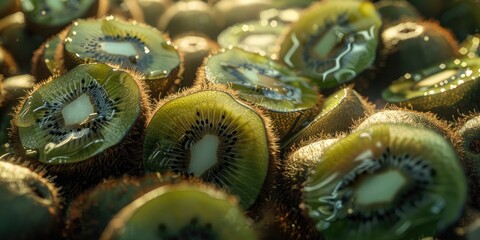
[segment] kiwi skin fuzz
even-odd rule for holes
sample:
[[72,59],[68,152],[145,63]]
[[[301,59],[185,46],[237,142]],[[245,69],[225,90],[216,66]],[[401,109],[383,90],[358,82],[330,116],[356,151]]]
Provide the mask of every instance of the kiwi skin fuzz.
[[264,124],[267,138],[269,155],[269,160],[267,174],[260,192],[255,202],[246,210],[246,214],[252,218],[256,219],[261,208],[265,207],[266,201],[270,196],[273,184],[274,184],[274,178],[277,167],[277,160],[278,150],[277,143],[278,141],[271,128],[271,120],[264,112],[264,111],[255,106],[254,106],[247,102],[243,101],[238,97],[238,93],[234,90],[224,85],[220,84],[205,83],[203,84],[199,84],[191,88],[189,88],[175,94],[170,95],[158,102],[148,121],[147,125],[149,125],[155,112],[168,102],[177,98],[203,91],[217,91],[227,93],[238,102],[247,106],[257,113],[262,120]]
[[22,145],[18,131],[18,127],[16,118],[31,94],[46,84],[54,80],[59,76],[55,75],[46,80],[36,84],[31,91],[22,98],[17,106],[14,110],[9,137],[9,143],[20,156],[28,161],[34,166],[44,168],[48,174],[56,176],[55,183],[63,189],[65,198],[67,203],[75,197],[80,192],[94,185],[104,179],[108,177],[120,176],[126,173],[134,175],[138,175],[142,173],[141,159],[142,151],[138,143],[144,138],[144,131],[146,127],[146,121],[149,117],[151,110],[151,104],[142,82],[138,80],[138,76],[134,73],[123,70],[131,75],[137,84],[140,95],[140,113],[130,130],[123,140],[116,145],[106,149],[102,153],[80,162],[65,164],[50,164],[42,163],[36,159],[27,155],[25,150]]

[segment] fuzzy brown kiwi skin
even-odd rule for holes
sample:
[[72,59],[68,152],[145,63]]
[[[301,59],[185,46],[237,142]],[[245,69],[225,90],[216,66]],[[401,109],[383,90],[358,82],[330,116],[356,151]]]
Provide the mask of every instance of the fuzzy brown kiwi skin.
[[2,59],[0,59],[4,62],[0,62],[0,74],[4,75],[4,77],[14,76],[15,75],[19,74],[19,69],[15,60],[13,57],[4,47],[0,46],[0,55]]
[[50,175],[55,176],[55,184],[63,188],[65,200],[67,204],[78,194],[88,188],[109,177],[117,177],[124,174],[139,175],[143,174],[142,161],[142,149],[138,143],[143,141],[146,127],[146,121],[149,117],[151,112],[151,103],[147,95],[143,84],[136,75],[130,72],[140,91],[140,112],[136,121],[128,133],[121,142],[114,146],[104,150],[102,153],[80,162],[65,164],[50,164],[42,163],[35,159],[27,155],[21,143],[18,131],[18,127],[15,116],[19,114],[31,93],[59,76],[54,76],[35,85],[33,89],[18,102],[20,102],[14,110],[14,116],[11,122],[11,127],[9,135],[9,142],[19,156],[29,161],[32,165],[43,168]]
[[[63,237],[69,239],[99,239],[103,231],[113,217],[124,207],[142,195],[158,187],[170,184],[174,184],[182,182],[195,183],[200,182],[196,179],[190,179],[186,180],[184,177],[170,173],[162,174],[153,173],[140,177],[125,177],[113,179],[109,179],[86,191],[81,194],[73,201],[68,210],[66,220],[66,225],[63,232]],[[113,199],[117,200],[112,203],[108,202]]]
[[[48,201],[50,202],[49,210],[50,218],[44,220],[53,225],[46,229],[38,229],[32,236],[28,236],[29,232],[29,226],[25,226],[25,231],[22,236],[16,236],[12,239],[21,239],[32,238],[34,237],[40,239],[61,239],[60,232],[64,225],[64,222],[62,218],[64,210],[63,203],[63,199],[61,195],[62,189],[57,186],[54,182],[54,177],[48,174],[44,168],[33,165],[28,161],[14,154],[5,154],[0,157],[0,162],[6,162],[24,168],[29,169],[32,173],[34,178],[38,180],[42,185],[48,189],[49,195]],[[32,185],[31,189],[35,195],[43,199],[46,199],[41,190]],[[7,236],[2,236],[7,239],[11,239]],[[11,220],[15,220],[15,218]]]
[[[272,188],[274,183],[274,179],[278,163],[277,161],[278,153],[278,140],[273,132],[270,118],[266,115],[264,111],[251,103],[243,101],[238,97],[238,93],[234,90],[222,84],[202,83],[190,88],[185,89],[182,91],[175,94],[172,94],[161,100],[157,104],[154,111],[152,113],[156,112],[165,104],[173,99],[185,96],[202,91],[216,91],[223,92],[228,94],[238,101],[248,106],[254,110],[262,120],[265,126],[265,130],[269,146],[269,161],[267,174],[263,184],[262,189],[254,204],[246,210],[246,214],[254,220],[258,219],[258,215],[262,208],[267,207],[267,200],[271,195]],[[148,126],[153,117],[153,113],[147,122]]]

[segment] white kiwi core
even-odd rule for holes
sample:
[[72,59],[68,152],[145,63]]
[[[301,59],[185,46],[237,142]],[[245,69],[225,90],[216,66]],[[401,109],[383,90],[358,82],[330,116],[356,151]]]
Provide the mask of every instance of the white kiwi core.
[[427,87],[433,86],[436,84],[438,84],[450,78],[456,74],[457,72],[457,70],[446,70],[424,79],[417,84],[416,83],[416,88]]
[[134,45],[131,43],[126,41],[124,42],[104,42],[100,43],[100,46],[103,51],[110,54],[115,55],[131,56],[135,56],[138,54],[136,49]]
[[62,110],[62,114],[64,121],[65,125],[69,126],[70,125],[79,125],[89,119],[90,115],[94,113],[95,109],[93,105],[90,100],[90,98],[87,94],[83,94],[75,100],[65,106]]
[[390,170],[381,173],[370,176],[365,179],[360,183],[355,192],[355,202],[360,205],[369,205],[385,203],[391,203],[403,187],[407,182],[407,180],[403,174],[397,170]]
[[208,134],[202,137],[202,139],[192,146],[191,151],[191,157],[189,169],[195,176],[199,176],[203,174],[207,170],[213,166],[217,163],[217,151],[220,141],[218,137],[214,135]]

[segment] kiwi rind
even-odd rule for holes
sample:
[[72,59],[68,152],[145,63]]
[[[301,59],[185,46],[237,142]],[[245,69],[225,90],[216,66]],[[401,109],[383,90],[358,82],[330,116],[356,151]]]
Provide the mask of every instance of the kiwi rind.
[[[255,53],[247,51],[237,47],[228,47],[230,48],[222,49],[205,59],[203,65],[199,70],[197,76],[197,80],[199,84],[208,83],[218,83],[230,85],[233,89],[237,90],[240,97],[266,111],[272,120],[273,128],[279,138],[282,139],[290,134],[299,130],[304,122],[312,118],[319,111],[318,107],[322,101],[322,96],[318,94],[316,87],[307,79],[296,74],[294,70],[275,62],[271,59],[265,56]],[[236,72],[229,72],[226,67],[234,69],[251,68],[255,70],[247,69],[248,73],[254,73],[259,79],[251,79],[248,75],[243,73],[239,70]],[[263,70],[267,73],[260,73],[259,69]],[[270,86],[273,81],[276,88]],[[267,80],[261,79],[264,75]],[[280,91],[288,91],[285,93]]]
[[4,77],[8,77],[13,76],[19,74],[19,69],[15,60],[13,57],[4,47],[0,46],[0,74],[4,76]]
[[461,148],[463,149],[465,157],[466,167],[466,172],[469,173],[470,183],[469,181],[471,198],[470,204],[476,208],[480,210],[480,158],[478,157],[480,150],[480,113],[472,113],[467,115],[466,115],[456,121],[455,126],[456,126],[455,130],[461,136],[462,142]]
[[288,148],[290,146],[297,145],[313,137],[325,135],[329,135],[333,136],[342,132],[348,132],[355,121],[370,115],[375,111],[375,106],[364,97],[359,94],[350,86],[345,86],[328,97],[327,97],[320,112],[304,127],[295,134],[292,137],[281,142],[282,149]]
[[[297,22],[292,24],[288,30],[280,37],[278,42],[279,46],[278,59],[287,66],[297,69],[302,75],[312,79],[321,89],[333,88],[351,80],[373,64],[378,43],[378,34],[381,24],[381,19],[373,4],[368,1],[355,1],[320,1],[307,8]],[[354,48],[360,51],[350,51]]]
[[31,73],[34,77],[40,81],[45,80],[54,75],[60,75],[62,71],[58,68],[58,64],[55,60],[55,56],[57,53],[57,47],[61,44],[61,40],[60,35],[55,35],[50,38],[44,43],[33,53]]
[[60,198],[56,186],[45,176],[39,171],[38,173],[31,170],[24,164],[19,164],[20,160],[13,156],[1,157],[0,164],[0,172],[2,173],[0,177],[0,189],[1,215],[0,233],[3,239],[30,239],[34,238],[51,239],[60,239],[60,230],[62,226],[61,219],[62,210],[60,204]]
[[[395,81],[386,89],[381,93],[384,100],[392,104],[402,107],[407,107],[419,111],[430,111],[447,120],[452,120],[456,117],[474,110],[478,110],[479,106],[476,100],[476,94],[480,88],[478,69],[480,69],[480,59],[476,58],[472,59],[465,58],[461,59],[455,59],[442,64],[432,66],[415,73],[403,76]],[[441,75],[451,72],[448,76]],[[430,77],[436,79],[434,83]]]
[[[46,81],[37,84],[29,94],[25,95],[16,108],[14,112],[14,118],[12,119],[9,137],[9,141],[17,153],[31,162],[31,164],[45,168],[48,173],[56,176],[55,183],[64,189],[66,201],[70,201],[73,197],[81,191],[108,177],[120,176],[126,173],[133,174],[138,174],[142,172],[141,167],[141,146],[137,143],[142,140],[144,136],[144,130],[146,126],[146,120],[150,113],[150,102],[144,90],[143,84],[137,79],[136,75],[132,75],[122,70],[116,69],[104,64],[89,64],[87,65],[81,65],[66,74],[59,77],[53,77]],[[38,154],[33,155],[26,149],[21,140],[19,124],[23,123],[18,121],[19,115],[32,94],[38,94],[38,90],[52,82],[57,81],[55,84],[64,84],[58,81],[74,80],[68,77],[83,74],[100,77],[106,74],[112,77],[118,76],[126,78],[125,82],[135,81],[132,83],[135,87],[138,95],[138,115],[133,118],[132,126],[129,128],[122,128],[124,136],[119,142],[97,153],[87,152],[83,150],[82,154],[90,155],[87,159],[76,156],[75,162],[52,162],[51,159],[41,159]],[[123,112],[127,113],[126,109],[119,109],[117,116]],[[25,134],[35,134],[33,132]]]
[[137,238],[140,231],[145,239],[163,237],[170,239],[165,236],[182,238],[188,236],[194,239],[200,235],[206,234],[206,239],[257,239],[256,235],[250,227],[249,221],[243,214],[241,209],[233,197],[228,195],[224,192],[203,184],[180,184],[162,186],[149,192],[136,200],[121,210],[109,224],[100,239],[126,239]]
[[[314,172],[307,181],[304,193],[306,209],[310,218],[314,220],[317,228],[327,238],[334,236],[340,239],[417,239],[423,236],[431,236],[435,233],[441,232],[458,220],[462,212],[467,196],[466,178],[453,147],[439,134],[432,130],[419,128],[400,124],[379,124],[353,133],[337,142],[323,154]],[[379,203],[374,205],[360,205],[355,197],[356,191],[354,183],[363,179],[357,176],[357,169],[364,177],[373,176],[369,174],[382,173],[382,165],[377,168],[371,167],[377,164],[382,164],[381,159],[396,161],[403,164],[388,165],[390,169],[403,169],[396,171],[425,172],[417,175],[412,173],[404,177],[416,182],[420,178],[422,183],[404,182],[411,186],[400,189],[404,194],[398,192],[390,201],[382,203],[375,202],[363,203],[368,204]],[[382,218],[364,213],[375,209],[383,209]],[[409,226],[403,230],[396,231],[404,223],[405,219],[409,219]],[[408,188],[415,189],[412,194],[408,193]],[[393,216],[388,213],[390,209],[394,209]],[[423,166],[413,170],[418,163]],[[408,205],[413,200],[415,207]],[[413,166],[408,165],[407,161],[412,161]],[[406,196],[411,199],[404,199],[400,196]],[[365,165],[365,171],[359,170]],[[364,164],[372,164],[369,168]],[[389,208],[389,203],[395,206]],[[434,209],[440,208],[438,212]]]
[[422,16],[418,10],[406,0],[382,0],[375,3],[375,6],[382,18],[382,26],[390,25],[395,22],[402,21],[406,19],[417,20],[422,19]]
[[[121,67],[123,69],[136,72],[142,79],[148,87],[150,95],[153,99],[158,99],[173,91],[174,83],[183,71],[183,56],[172,43],[167,35],[148,25],[132,21],[125,21],[108,15],[107,17],[99,19],[76,20],[71,26],[66,36],[63,49],[63,62],[66,69],[71,69],[79,64],[96,62],[110,64]],[[129,41],[137,53],[135,56],[130,56],[114,54],[105,54],[99,44],[106,41],[109,42],[124,42]]]
[[[171,117],[174,111],[171,107],[177,105],[174,101],[183,102],[182,98],[193,99],[192,95],[197,94],[199,98],[199,102],[179,108],[184,112],[179,115],[186,117],[190,110],[195,111],[194,107],[198,104],[202,103],[207,95],[211,95],[212,99],[216,95],[229,101],[234,101],[238,108],[243,109],[253,115],[262,123],[263,130],[258,129],[255,131],[262,131],[264,135],[264,139],[258,139],[259,143],[263,141],[266,149],[261,150],[262,146],[257,146],[251,142],[248,143],[250,147],[257,148],[256,152],[249,152],[254,149],[241,153],[259,156],[262,151],[266,154],[265,159],[257,159],[257,161],[268,161],[264,163],[267,168],[265,176],[260,188],[253,191],[257,191],[258,195],[253,196],[249,193],[243,197],[239,196],[240,205],[251,214],[255,215],[258,208],[264,204],[264,199],[269,196],[277,161],[276,163],[277,149],[277,139],[272,130],[270,120],[263,111],[238,99],[238,93],[220,84],[206,84],[190,88],[178,93],[170,95],[158,103],[149,120],[144,144],[144,166],[147,172],[154,171],[161,172],[170,170],[168,165],[164,167],[158,166],[158,164],[148,159],[157,147],[162,147],[157,145],[160,126],[155,126],[156,117],[165,105],[170,109],[168,113]],[[244,192],[244,188],[236,185],[229,185],[218,183],[223,189],[232,188],[226,191],[237,196]],[[238,112],[233,115],[240,119],[244,117],[238,116]],[[165,139],[169,135],[160,135]],[[224,102],[217,102],[223,107]],[[180,170],[185,174],[190,175],[184,170]],[[245,151],[245,149],[241,149],[236,152]],[[180,159],[180,161],[184,161],[186,157]],[[253,185],[246,187],[252,189]],[[230,109],[225,109],[226,111],[233,111]],[[262,181],[262,179],[256,179],[256,181]],[[236,179],[235,184],[240,183]],[[160,121],[156,123],[159,124],[164,121]],[[220,119],[220,114],[216,116]],[[185,130],[176,130],[180,132]],[[233,113],[227,112],[228,115]],[[184,125],[187,127],[191,125]],[[213,100],[209,100],[213,103]]]
[[[187,182],[183,177],[170,173],[162,175],[157,173],[153,173],[140,177],[130,177],[126,176],[121,178],[108,179],[94,187],[80,194],[70,205],[67,214],[66,221],[66,225],[63,232],[63,236],[68,239],[99,239],[103,231],[115,214],[127,205],[144,194],[158,187],[170,184],[175,184],[181,182]],[[189,184],[196,181],[193,179],[189,179]]]

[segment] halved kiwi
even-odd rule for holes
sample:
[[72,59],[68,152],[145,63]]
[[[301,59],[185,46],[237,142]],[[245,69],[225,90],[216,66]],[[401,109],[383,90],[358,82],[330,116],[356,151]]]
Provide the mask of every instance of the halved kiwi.
[[314,172],[308,179],[304,189],[305,207],[311,220],[316,224],[316,228],[327,238],[346,239],[416,239],[433,235],[444,230],[460,218],[467,195],[466,178],[453,147],[441,135],[431,130],[398,124],[378,124],[353,133],[334,144],[321,157]]
[[5,0],[0,2],[0,18],[2,18],[19,10],[19,1],[15,0]]
[[87,186],[107,176],[117,176],[136,168],[140,168],[141,162],[138,158],[141,150],[137,142],[142,141],[147,117],[150,108],[148,99],[143,91],[143,86],[130,74],[122,70],[116,69],[104,64],[87,64],[80,65],[63,75],[41,83],[21,101],[16,110],[12,124],[11,141],[19,154],[31,160],[33,164],[44,166],[46,170],[58,176],[57,180],[67,185],[78,184]]
[[333,136],[338,133],[344,132],[348,132],[356,120],[360,119],[372,114],[376,107],[354,90],[353,90],[351,86],[347,86],[330,95],[325,101],[319,114],[303,128],[295,134],[281,143],[282,150],[290,146],[298,145],[303,141],[307,141],[311,138],[323,135],[328,135]]
[[[114,179],[110,179],[97,185],[93,188],[84,192],[75,199],[68,208],[66,224],[64,231],[64,237],[68,239],[99,239],[102,233],[110,221],[121,209],[146,193],[154,189],[164,185],[177,183],[184,181],[182,177],[170,173],[162,175],[157,173],[152,173],[139,178],[125,177]],[[191,179],[189,182],[192,183]]]
[[153,171],[162,172],[173,171],[184,175],[197,177],[223,188],[229,193],[239,197],[240,206],[253,212],[261,203],[263,198],[269,194],[270,180],[275,169],[275,150],[276,138],[272,135],[268,119],[256,109],[238,100],[236,94],[220,85],[213,85],[208,87],[196,87],[168,97],[159,103],[148,123],[144,145],[144,164],[146,171]]
[[65,39],[64,48],[64,63],[66,68],[70,69],[79,64],[84,63],[96,62],[109,64],[118,65],[123,69],[132,70],[138,73],[149,87],[151,96],[157,99],[161,93],[163,95],[169,91],[175,81],[182,72],[181,57],[167,36],[150,26],[138,23],[134,21],[124,21],[110,16],[102,19],[76,20],[72,25]]
[[208,56],[219,49],[218,43],[214,41],[203,35],[195,33],[191,33],[179,36],[172,41],[177,46],[179,51],[183,54],[184,64],[184,69],[182,76],[182,78],[178,84],[175,84],[180,88],[190,87],[193,86],[196,78],[198,68],[202,65],[204,58]]
[[240,240],[249,239],[257,239],[254,231],[249,228],[249,221],[243,214],[234,199],[223,192],[204,185],[178,184],[160,187],[142,196],[121,210],[111,221],[100,239],[236,239]]
[[275,1],[271,0],[230,0],[228,1],[219,1],[214,5],[214,9],[220,13],[225,19],[225,27],[227,27],[243,22],[254,20],[259,18],[259,13],[263,10],[267,9],[271,7]]
[[48,179],[37,173],[32,171],[26,167],[12,163],[18,161],[12,156],[4,157],[0,160],[0,223],[0,234],[3,239],[60,239],[61,219],[60,199],[58,196],[57,189]]
[[459,54],[462,56],[470,58],[474,58],[480,56],[480,34],[476,33],[478,34],[468,35],[464,41],[460,43],[459,48]]
[[465,170],[470,173],[471,182],[471,196],[472,194],[471,204],[480,210],[480,114],[476,114],[471,114],[462,118],[456,123],[457,127],[456,129],[460,135],[462,140],[462,149],[464,150],[466,161],[471,168]]
[[317,105],[321,99],[315,87],[308,81],[310,80],[297,75],[292,69],[277,63],[268,57],[246,51],[239,48],[234,47],[232,48],[224,49],[204,60],[204,64],[199,71],[198,80],[213,83],[218,83],[231,85],[233,89],[237,90],[241,98],[259,106],[261,108],[267,110],[272,119],[273,129],[281,139],[298,130],[305,121],[318,112]]
[[251,52],[255,52],[269,57],[275,59],[277,50],[275,44],[282,32],[286,27],[286,25],[277,21],[257,20],[255,21],[251,21],[235,24],[224,30],[220,33],[217,39],[218,42],[221,47],[226,48],[232,46],[241,48]]
[[417,20],[421,19],[422,17],[419,11],[410,3],[406,0],[382,0],[375,3],[375,6],[382,18],[382,26],[390,25],[396,22],[401,21],[406,19]]
[[412,74],[425,68],[440,64],[443,62],[448,61],[457,56],[458,48],[458,43],[449,31],[435,22],[429,21],[416,21],[407,19],[386,28],[381,34],[383,46],[380,51],[379,62],[380,69],[376,77],[377,84],[376,89],[382,90],[395,80],[406,74]]
[[56,61],[55,57],[57,54],[58,45],[60,45],[62,40],[59,34],[53,36],[44,43],[34,52],[32,60],[32,66],[31,73],[34,77],[40,81],[47,79],[54,75],[59,75],[61,72],[61,68],[60,64]]
[[280,61],[293,68],[297,69],[301,74],[310,78],[322,89],[335,87],[351,80],[360,73],[371,66],[375,58],[378,41],[378,32],[381,25],[381,19],[373,4],[368,1],[350,1],[321,1],[311,5],[283,36],[279,42],[280,46],[278,56]]
[[[28,24],[30,29],[39,33],[47,37],[58,32],[71,23],[74,19],[100,16],[105,15],[106,8],[98,5],[108,4],[108,0],[64,0],[60,1],[42,0],[22,0],[21,3],[22,11],[25,15]],[[103,11],[99,13],[99,9]]]
[[399,106],[411,108],[418,111],[430,111],[443,118],[450,120],[460,115],[460,113],[466,113],[475,109],[478,110],[480,106],[476,100],[477,94],[480,90],[480,59],[476,58],[474,59],[456,59],[452,61],[427,68],[415,73],[405,75],[392,83],[387,89],[382,92],[382,96],[385,101]]
[[177,37],[180,35],[192,32],[202,33],[212,39],[216,39],[218,34],[221,32],[225,25],[223,16],[211,6],[204,2],[199,0],[191,0],[189,1],[178,1],[166,10],[166,11],[160,18],[156,26],[161,30],[166,32],[173,38]]

